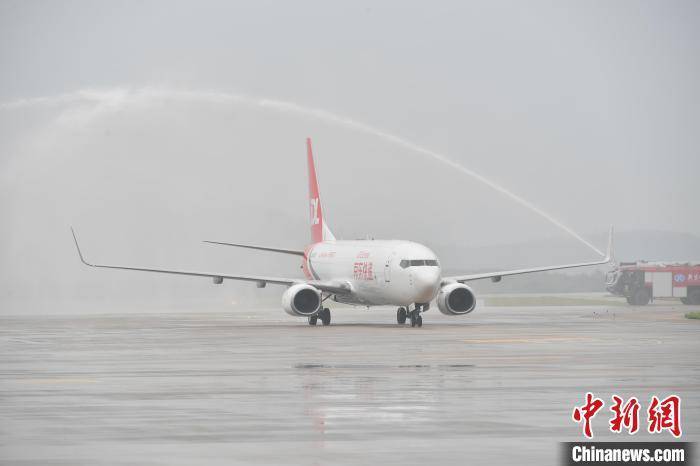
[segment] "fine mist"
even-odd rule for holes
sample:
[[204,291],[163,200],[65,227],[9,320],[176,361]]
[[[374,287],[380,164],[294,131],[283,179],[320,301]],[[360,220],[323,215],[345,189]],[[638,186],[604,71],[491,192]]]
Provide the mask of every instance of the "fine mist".
[[[78,298],[83,308],[117,308],[121,302],[137,302],[156,307],[180,305],[200,300],[215,306],[276,302],[280,290],[271,287],[261,291],[239,282],[214,288],[208,280],[87,269],[78,263],[68,227],[75,226],[88,258],[101,262],[214,271],[302,276],[295,259],[203,245],[200,240],[245,241],[299,248],[308,242],[304,137],[312,136],[316,148],[323,204],[333,230],[339,238],[374,237],[412,239],[427,244],[449,245],[438,251],[451,268],[469,269],[469,264],[449,264],[450,250],[552,235],[552,226],[583,238],[526,201],[442,155],[350,119],[288,103],[224,93],[145,88],[140,90],[83,91],[49,98],[22,100],[1,104],[3,152],[8,154],[2,173],[2,208],[7,220],[3,228],[2,263],[11,264],[0,271],[7,308],[51,312],[73,307]],[[587,260],[592,254],[572,239],[572,248]],[[538,264],[549,258],[540,256],[513,266]]]
[[257,106],[306,118],[311,118],[374,136],[406,149],[432,158],[482,183],[538,215],[603,256],[603,252],[572,229],[534,204],[484,176],[444,155],[421,146],[401,137],[352,119],[325,110],[301,106],[295,103],[263,98],[256,98],[245,95],[216,92],[201,92],[145,89],[132,93],[119,89],[104,92],[94,91],[87,91],[53,97],[42,97],[1,104],[0,106],[8,109],[44,105],[68,103],[79,104],[83,103],[94,104],[94,110],[83,115],[86,120],[98,116],[105,111],[112,111],[124,105],[148,99],[186,101],[200,101],[228,105],[237,104],[251,106]]

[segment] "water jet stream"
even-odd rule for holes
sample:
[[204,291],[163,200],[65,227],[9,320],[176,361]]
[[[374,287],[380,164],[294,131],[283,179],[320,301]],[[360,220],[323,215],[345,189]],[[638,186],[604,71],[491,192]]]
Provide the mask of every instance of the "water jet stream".
[[292,102],[252,97],[247,95],[222,92],[178,90],[158,88],[143,88],[135,91],[118,88],[104,91],[96,90],[85,90],[53,96],[22,99],[10,102],[0,103],[0,109],[20,108],[37,105],[57,105],[69,103],[90,102],[96,103],[99,108],[93,110],[87,117],[91,118],[105,111],[115,110],[128,103],[156,100],[203,101],[215,103],[238,103],[316,119],[377,137],[388,142],[429,157],[457,170],[462,173],[493,189],[508,198],[538,215],[601,255],[605,256],[603,252],[572,229],[532,203],[484,176],[452,160],[448,156],[431,150],[403,138],[355,120],[320,109],[306,107]]

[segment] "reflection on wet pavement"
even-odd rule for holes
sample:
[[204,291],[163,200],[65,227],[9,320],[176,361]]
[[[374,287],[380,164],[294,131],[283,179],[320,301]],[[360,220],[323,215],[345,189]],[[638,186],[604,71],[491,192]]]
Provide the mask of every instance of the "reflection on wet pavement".
[[[195,464],[269,463],[300,464],[439,464],[460,463],[555,464],[558,456],[557,442],[579,439],[579,427],[570,420],[570,411],[588,389],[607,398],[614,392],[643,399],[655,394],[679,393],[683,398],[685,440],[696,440],[700,431],[700,364],[697,359],[699,326],[682,318],[682,309],[658,306],[643,310],[619,310],[615,321],[591,317],[597,308],[484,308],[465,318],[449,318],[430,312],[421,330],[391,325],[392,312],[336,311],[332,327],[310,327],[273,309],[232,314],[150,314],[135,316],[2,317],[0,332],[0,460],[41,464]],[[602,420],[598,427],[601,440],[614,440]]]

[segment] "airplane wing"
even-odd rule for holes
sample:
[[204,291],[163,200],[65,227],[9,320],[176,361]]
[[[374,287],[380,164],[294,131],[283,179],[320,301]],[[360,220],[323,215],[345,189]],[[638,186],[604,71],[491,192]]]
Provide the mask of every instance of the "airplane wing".
[[611,226],[609,234],[606,256],[603,260],[570,264],[547,266],[531,268],[473,274],[445,277],[443,282],[462,282],[490,278],[495,282],[500,281],[502,277],[507,276],[555,270],[607,264],[613,260],[612,254],[613,236],[613,229]]
[[255,282],[260,287],[264,287],[267,283],[290,286],[297,283],[307,283],[324,292],[336,294],[349,293],[352,291],[349,284],[340,282],[327,282],[315,280],[309,281],[302,279],[247,275],[233,275],[214,272],[206,272],[175,270],[136,267],[89,263],[84,257],[79,246],[77,238],[73,228],[71,228],[74,240],[79,257],[82,263],[91,267],[124,270],[161,273],[168,274],[205,277],[213,278],[215,284],[220,284],[225,279]]

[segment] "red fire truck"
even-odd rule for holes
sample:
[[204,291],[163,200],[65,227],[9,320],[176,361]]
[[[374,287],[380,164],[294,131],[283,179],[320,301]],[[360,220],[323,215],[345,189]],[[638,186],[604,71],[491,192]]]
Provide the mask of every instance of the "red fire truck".
[[635,305],[645,305],[655,298],[679,298],[683,304],[700,305],[700,262],[676,263],[638,261],[640,262],[622,262],[606,275],[606,289],[613,294],[626,297],[628,303]]

